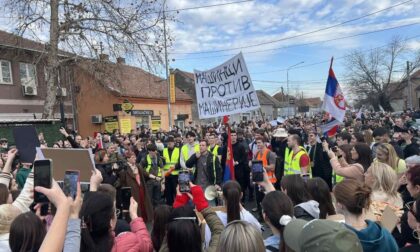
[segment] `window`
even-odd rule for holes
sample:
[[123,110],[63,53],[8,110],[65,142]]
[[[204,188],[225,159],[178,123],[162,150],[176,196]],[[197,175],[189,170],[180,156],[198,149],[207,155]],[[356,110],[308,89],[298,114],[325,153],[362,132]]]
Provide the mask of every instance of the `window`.
[[0,84],[13,84],[12,80],[12,76],[11,63],[10,61],[0,60],[1,69],[0,74]]
[[37,82],[36,77],[36,72],[35,65],[26,63],[20,63],[19,67],[20,71],[19,71],[21,83],[21,85],[26,86],[36,86]]

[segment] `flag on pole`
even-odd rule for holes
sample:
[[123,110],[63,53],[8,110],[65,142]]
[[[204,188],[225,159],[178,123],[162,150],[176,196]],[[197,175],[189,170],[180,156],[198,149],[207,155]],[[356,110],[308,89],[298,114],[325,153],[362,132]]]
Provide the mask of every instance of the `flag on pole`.
[[335,76],[334,72],[332,68],[333,59],[332,57],[331,61],[328,78],[323,102],[322,109],[327,112],[333,117],[340,122],[343,122],[345,115],[346,108],[346,104],[344,96],[340,86]]
[[329,137],[334,136],[337,132],[338,128],[341,123],[341,122],[337,120],[334,118],[333,118],[325,124],[320,126],[322,133],[324,136]]
[[235,178],[234,173],[234,166],[233,153],[231,137],[231,131],[229,123],[229,118],[228,116],[224,116],[223,118],[223,122],[226,126],[227,130],[227,150],[226,163],[224,171],[223,181],[225,182],[229,180],[233,180]]

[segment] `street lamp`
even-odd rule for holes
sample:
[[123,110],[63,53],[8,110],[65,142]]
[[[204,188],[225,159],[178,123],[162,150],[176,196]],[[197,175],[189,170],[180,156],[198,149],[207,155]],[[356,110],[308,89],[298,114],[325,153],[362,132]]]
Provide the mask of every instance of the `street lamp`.
[[299,65],[304,63],[304,61],[302,61],[300,62],[288,67],[286,70],[287,74],[287,99],[288,103],[287,112],[287,116],[291,115],[290,114],[290,102],[289,85],[289,70]]

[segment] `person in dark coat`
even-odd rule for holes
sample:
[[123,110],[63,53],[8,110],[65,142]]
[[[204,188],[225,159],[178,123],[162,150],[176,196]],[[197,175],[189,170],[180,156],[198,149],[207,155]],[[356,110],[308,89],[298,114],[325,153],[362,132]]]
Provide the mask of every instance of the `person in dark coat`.
[[120,184],[121,187],[130,187],[132,196],[137,202],[139,205],[138,210],[138,216],[143,218],[146,223],[153,221],[153,207],[147,190],[145,185],[146,185],[142,170],[136,163],[136,155],[131,152],[126,154],[128,163],[127,161],[128,166],[126,170],[122,170],[119,174]]
[[204,191],[208,185],[215,185],[217,189],[221,189],[221,185],[223,177],[222,170],[220,163],[218,158],[213,156],[213,155],[208,149],[208,145],[206,140],[200,140],[200,151],[193,155],[187,160],[186,165],[189,168],[196,167],[193,176],[193,183],[202,187]]
[[404,129],[402,132],[402,138],[403,138],[406,145],[405,146],[403,150],[404,155],[404,159],[415,155],[419,155],[420,153],[420,147],[413,138],[415,133],[414,129]]
[[[248,161],[247,154],[246,150],[243,144],[239,143],[237,140],[237,135],[236,131],[232,130],[231,133],[232,146],[234,163],[235,167],[234,172],[235,180],[237,180],[241,187],[241,192],[246,192],[247,187],[248,187],[250,180],[250,169],[248,165]],[[242,200],[243,203],[245,199],[243,195]]]
[[328,158],[328,153],[323,151],[322,143],[318,142],[316,133],[313,131],[308,133],[308,139],[309,145],[308,152],[311,163],[311,171],[313,177],[319,177],[323,179],[327,184],[332,191],[332,168],[329,157]]

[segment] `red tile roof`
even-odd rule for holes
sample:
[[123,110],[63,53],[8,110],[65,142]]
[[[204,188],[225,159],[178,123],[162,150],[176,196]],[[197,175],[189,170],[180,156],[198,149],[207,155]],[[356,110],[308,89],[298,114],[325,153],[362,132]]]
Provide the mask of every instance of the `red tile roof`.
[[[86,60],[77,64],[78,66],[89,73],[94,74],[94,77],[103,85],[110,90],[122,96],[141,98],[158,99],[167,99],[168,95],[167,83],[164,79],[143,70],[143,69],[123,64],[117,64],[110,62],[97,61],[91,60]],[[183,100],[192,101],[191,97],[176,87],[176,100]]]

